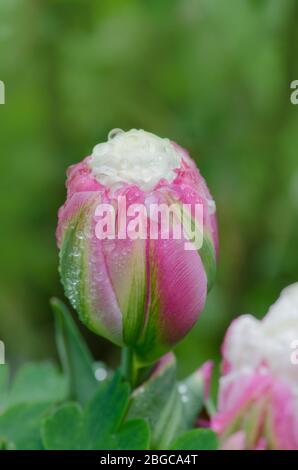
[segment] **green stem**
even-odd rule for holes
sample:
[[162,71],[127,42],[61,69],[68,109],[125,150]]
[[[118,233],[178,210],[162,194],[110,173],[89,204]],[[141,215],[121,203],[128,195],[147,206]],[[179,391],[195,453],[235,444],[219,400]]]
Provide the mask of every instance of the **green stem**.
[[121,355],[121,370],[123,378],[133,387],[134,385],[134,380],[133,351],[130,347],[123,347]]
[[134,354],[133,349],[129,347],[123,347],[121,355],[121,372],[124,379],[130,384],[132,389],[136,387],[145,380],[147,379],[155,365],[144,366],[140,366],[137,361]]

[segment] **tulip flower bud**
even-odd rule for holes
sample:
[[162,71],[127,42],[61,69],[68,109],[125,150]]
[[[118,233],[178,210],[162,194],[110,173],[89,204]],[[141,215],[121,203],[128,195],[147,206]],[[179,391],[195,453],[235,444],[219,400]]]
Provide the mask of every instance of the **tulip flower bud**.
[[298,449],[298,372],[297,365],[293,360],[293,346],[298,344],[298,282],[284,290],[278,300],[269,310],[266,316],[260,321],[249,315],[241,316],[233,322],[228,331],[223,345],[223,375],[220,380],[219,399],[219,409],[212,421],[212,427],[219,434],[223,449],[280,449],[289,450]]
[[[173,142],[141,130],[131,130],[127,132],[117,130],[110,132],[108,141],[95,147],[92,154],[81,162],[69,168],[67,182],[67,200],[60,209],[57,237],[60,254],[60,272],[66,295],[86,326],[120,346],[132,346],[141,363],[148,363],[156,359],[169,350],[192,328],[204,306],[207,293],[213,282],[216,267],[217,237],[215,206],[204,180],[186,151]],[[167,231],[166,226],[170,219],[174,221]]]

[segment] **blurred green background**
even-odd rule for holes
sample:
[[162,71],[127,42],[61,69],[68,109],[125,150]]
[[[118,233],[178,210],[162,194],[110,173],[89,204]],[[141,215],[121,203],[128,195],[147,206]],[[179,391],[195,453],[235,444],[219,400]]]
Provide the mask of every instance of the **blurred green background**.
[[[6,104],[0,106],[1,170],[1,233],[0,338],[5,342],[7,361],[16,366],[26,360],[55,357],[52,316],[48,301],[52,294],[64,298],[57,271],[57,253],[54,236],[57,210],[65,198],[65,169],[88,155],[95,144],[105,139],[111,128],[142,128],[173,139],[188,149],[197,162],[217,202],[220,234],[220,261],[216,285],[209,297],[206,308],[196,327],[177,348],[180,374],[188,373],[206,359],[213,358],[218,364],[220,345],[226,328],[234,316],[249,312],[262,316],[284,286],[298,280],[298,107],[290,103],[290,82],[298,77],[298,4],[297,0],[46,0],[0,0],[0,79],[6,83]],[[97,359],[105,359],[111,366],[117,362],[119,351],[106,341],[96,337],[81,328]]]

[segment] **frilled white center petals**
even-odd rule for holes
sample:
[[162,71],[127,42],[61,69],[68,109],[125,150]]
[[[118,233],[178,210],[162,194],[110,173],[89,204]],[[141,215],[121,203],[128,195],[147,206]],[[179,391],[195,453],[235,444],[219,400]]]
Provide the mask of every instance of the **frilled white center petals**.
[[109,133],[108,141],[95,146],[89,163],[92,173],[101,184],[110,187],[123,183],[137,184],[142,190],[152,190],[160,180],[164,179],[170,182],[175,178],[176,174],[174,170],[180,167],[182,155],[169,139],[159,137],[146,131],[133,129],[127,132],[125,132],[119,129],[115,129]]
[[291,359],[291,355],[293,351],[293,342],[298,339],[298,282],[283,290],[279,298],[276,303],[272,305],[264,319],[260,321],[249,315],[245,315],[234,321],[234,322],[228,333],[225,343],[225,357],[230,364],[234,372],[246,370],[255,370],[256,367],[264,365],[269,368],[275,377],[285,380],[292,385],[296,392],[298,392],[298,365],[292,363]]

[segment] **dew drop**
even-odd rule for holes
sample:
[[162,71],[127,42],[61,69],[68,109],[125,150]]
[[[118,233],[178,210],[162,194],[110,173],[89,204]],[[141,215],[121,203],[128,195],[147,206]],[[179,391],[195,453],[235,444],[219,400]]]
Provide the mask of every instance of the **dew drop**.
[[108,135],[108,139],[109,141],[116,137],[118,135],[124,133],[124,131],[123,130],[119,128],[115,128],[110,131]]
[[95,370],[95,377],[97,381],[104,381],[106,379],[107,375],[107,370],[102,367],[100,367]]
[[178,390],[180,394],[185,394],[187,391],[187,386],[185,384],[181,384],[178,386]]

